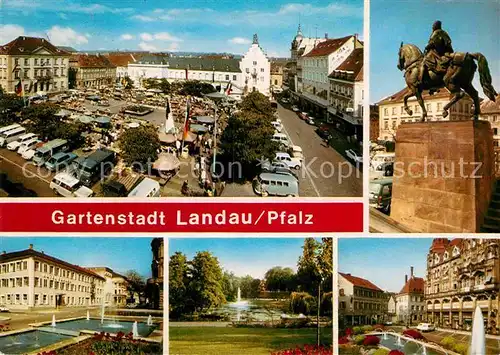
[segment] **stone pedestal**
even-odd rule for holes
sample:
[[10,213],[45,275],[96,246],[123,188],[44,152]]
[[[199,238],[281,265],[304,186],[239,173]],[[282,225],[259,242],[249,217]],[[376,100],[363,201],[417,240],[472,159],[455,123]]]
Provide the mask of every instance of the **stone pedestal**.
[[479,232],[488,208],[494,186],[494,167],[493,135],[489,121],[451,121],[401,124],[396,132],[396,152],[391,209],[391,218],[417,231],[432,233],[440,232],[447,233],[470,233]]

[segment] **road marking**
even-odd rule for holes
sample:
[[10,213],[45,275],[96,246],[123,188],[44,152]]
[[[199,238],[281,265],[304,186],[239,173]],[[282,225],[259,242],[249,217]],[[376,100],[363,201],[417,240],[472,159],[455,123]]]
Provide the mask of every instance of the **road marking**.
[[20,168],[21,170],[25,170],[32,174],[31,176],[24,176],[29,178],[33,177],[36,177],[41,180],[49,184],[50,184],[50,181],[40,176],[26,168],[3,156],[1,156],[0,159],[5,160],[11,164],[16,166]]
[[[311,184],[317,195],[317,197],[321,197],[321,195],[312,178],[307,168],[305,168],[305,172],[311,183]],[[287,131],[285,126],[283,123],[283,129],[291,144],[294,145],[293,141],[292,141],[291,137]],[[282,122],[284,123],[283,119]],[[305,159],[305,154],[304,157]]]

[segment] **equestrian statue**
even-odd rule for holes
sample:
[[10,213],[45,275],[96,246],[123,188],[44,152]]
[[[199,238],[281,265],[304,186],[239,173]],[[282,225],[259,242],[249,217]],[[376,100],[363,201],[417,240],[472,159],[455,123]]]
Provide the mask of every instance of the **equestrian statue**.
[[407,104],[409,98],[415,95],[422,110],[421,122],[425,122],[427,113],[422,96],[423,90],[428,90],[431,95],[442,88],[447,88],[453,96],[450,101],[444,106],[442,114],[443,118],[447,117],[449,108],[467,94],[471,97],[474,103],[474,119],[478,120],[480,112],[480,105],[478,91],[473,87],[472,82],[476,69],[479,69],[480,81],[484,93],[490,100],[495,101],[497,94],[492,84],[492,80],[486,57],[480,53],[470,53],[454,52],[451,39],[447,32],[442,29],[440,20],[433,24],[432,33],[423,54],[417,46],[410,44],[401,44],[399,51],[399,62],[397,66],[399,70],[404,71],[405,80],[409,91],[404,97],[404,108],[410,117],[413,113]]

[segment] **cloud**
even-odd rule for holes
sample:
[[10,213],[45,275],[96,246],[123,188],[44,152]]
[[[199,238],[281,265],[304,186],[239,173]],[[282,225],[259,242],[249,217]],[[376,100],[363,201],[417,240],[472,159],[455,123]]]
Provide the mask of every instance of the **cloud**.
[[58,15],[61,19],[66,20],[68,19],[68,16],[64,13],[59,13]]
[[47,32],[50,42],[56,45],[61,45],[68,46],[86,44],[88,43],[88,39],[85,35],[77,33],[76,31],[69,27],[52,26]]
[[145,22],[151,22],[155,21],[155,18],[151,17],[152,16],[139,15],[135,15],[130,18]]
[[153,35],[152,35],[148,33],[142,33],[141,35],[140,33],[140,38],[144,41],[153,41],[154,38]]
[[3,45],[11,41],[19,36],[24,35],[25,31],[23,27],[17,25],[11,24],[7,24],[5,25],[0,25],[0,45]]
[[158,33],[153,34],[147,33],[142,33],[140,34],[140,38],[144,41],[149,42],[155,40],[171,42],[182,42],[182,39],[181,39],[170,34],[166,32],[160,32]]
[[119,37],[123,40],[131,40],[135,38],[133,35],[129,34],[124,34]]
[[235,37],[227,41],[233,44],[250,44],[251,42],[250,40],[245,38],[239,37]]
[[49,1],[43,0],[3,0],[2,6],[9,9],[27,11],[32,10],[50,12],[60,11],[62,8],[66,12],[90,14],[102,14],[111,13],[116,14],[127,13],[131,13],[135,10],[132,8],[123,8],[111,7],[95,3],[86,4],[84,5],[72,3],[68,4],[67,0],[53,0]]
[[140,43],[139,44],[139,48],[144,51],[155,51],[158,49],[153,45],[148,43],[142,42]]

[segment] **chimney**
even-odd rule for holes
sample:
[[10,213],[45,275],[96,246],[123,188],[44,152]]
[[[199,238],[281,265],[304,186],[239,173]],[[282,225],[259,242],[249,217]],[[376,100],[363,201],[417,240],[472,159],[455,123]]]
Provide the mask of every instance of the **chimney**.
[[410,269],[411,271],[411,278],[413,278],[414,274],[414,268],[412,265]]
[[408,275],[405,275],[405,285],[408,281]]
[[325,39],[328,39],[328,33],[325,33]]
[[32,250],[33,250],[33,244],[29,244],[29,249]]

